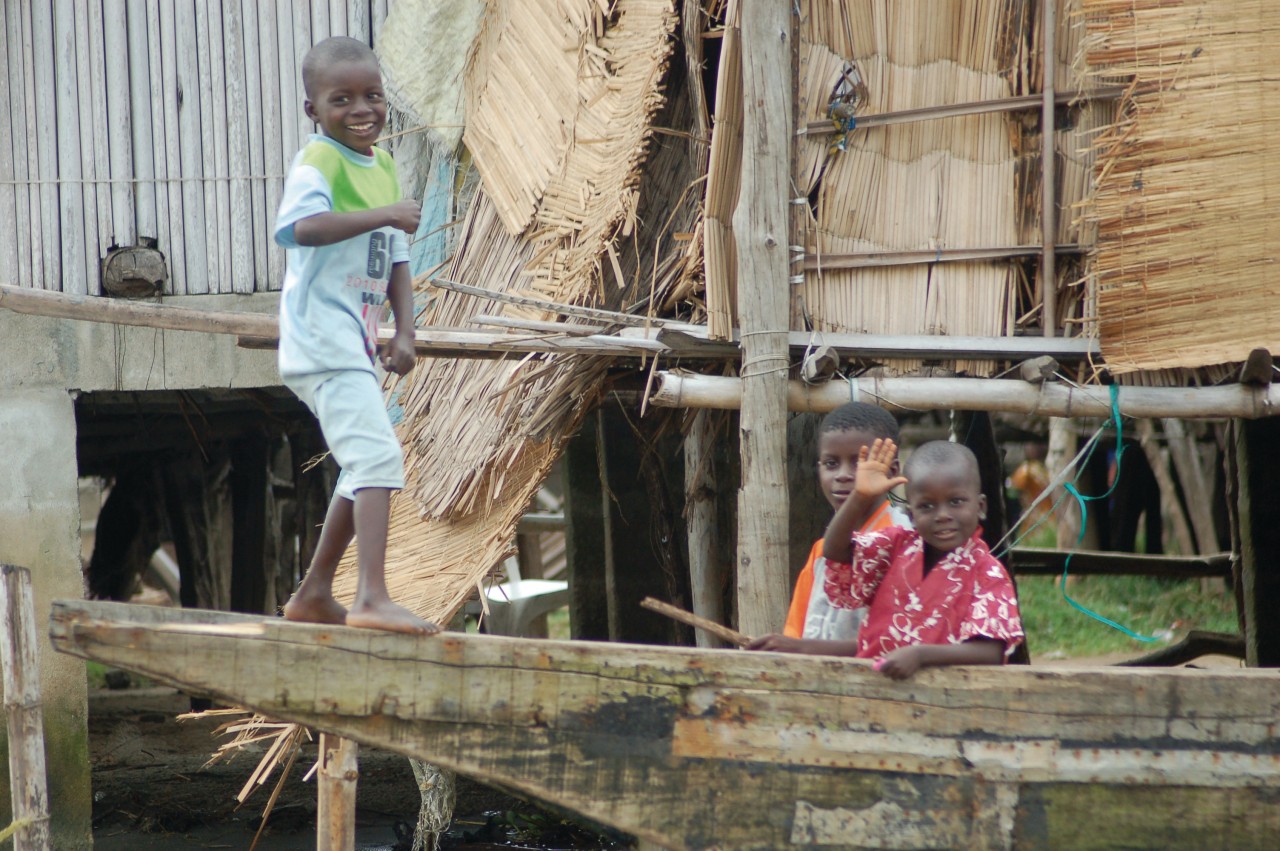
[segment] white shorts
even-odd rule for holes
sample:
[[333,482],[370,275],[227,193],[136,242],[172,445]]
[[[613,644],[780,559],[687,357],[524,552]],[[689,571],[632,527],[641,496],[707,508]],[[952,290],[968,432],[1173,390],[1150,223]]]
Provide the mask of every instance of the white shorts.
[[287,377],[284,382],[311,410],[319,421],[323,436],[341,469],[334,493],[354,501],[356,490],[371,487],[401,489],[405,484],[402,448],[391,424],[380,387],[373,373],[354,369]]

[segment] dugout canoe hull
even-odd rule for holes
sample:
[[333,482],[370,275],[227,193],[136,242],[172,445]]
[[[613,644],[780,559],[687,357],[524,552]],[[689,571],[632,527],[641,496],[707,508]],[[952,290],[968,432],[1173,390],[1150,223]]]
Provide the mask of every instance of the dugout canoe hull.
[[1269,670],[966,668],[924,671],[908,682],[894,682],[856,663],[832,658],[455,634],[423,638],[233,614],[61,600],[52,607],[51,634],[55,649],[136,672],[183,689],[444,766],[485,782],[501,785],[671,848],[764,849],[822,847],[901,848],[1273,848],[1280,833],[1280,676]]

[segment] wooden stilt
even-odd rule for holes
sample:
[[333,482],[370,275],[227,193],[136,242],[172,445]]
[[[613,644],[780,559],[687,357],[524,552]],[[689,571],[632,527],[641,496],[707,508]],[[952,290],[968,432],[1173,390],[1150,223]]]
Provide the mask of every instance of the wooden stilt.
[[273,578],[275,574],[274,567],[269,572],[266,565],[268,528],[269,466],[268,440],[265,432],[253,432],[232,443],[230,447],[231,462],[230,485],[232,512],[230,610],[249,613],[270,613],[274,610],[275,592]]
[[1280,485],[1280,456],[1273,450],[1280,435],[1280,419],[1269,418],[1257,421],[1235,422],[1238,480],[1238,498],[1241,545],[1241,581],[1247,664],[1252,667],[1280,667],[1280,620],[1275,614],[1280,603]]
[[[689,567],[693,612],[711,622],[724,624],[723,592],[728,566],[724,563],[721,530],[718,524],[715,497],[718,487],[714,462],[715,433],[714,420],[716,415],[704,410],[695,413],[684,441],[685,489]],[[718,647],[724,644],[712,634],[701,630],[694,633],[698,647]]]
[[358,771],[358,744],[353,740],[322,732],[320,739],[320,765],[318,773],[317,851],[350,851],[354,848],[355,834],[355,808]]
[[4,708],[7,720],[11,798],[14,823],[19,826],[14,835],[14,851],[48,851],[51,847],[50,820],[45,764],[44,739],[37,651],[37,635],[30,575],[26,569],[9,565],[0,565],[0,663],[3,673]]

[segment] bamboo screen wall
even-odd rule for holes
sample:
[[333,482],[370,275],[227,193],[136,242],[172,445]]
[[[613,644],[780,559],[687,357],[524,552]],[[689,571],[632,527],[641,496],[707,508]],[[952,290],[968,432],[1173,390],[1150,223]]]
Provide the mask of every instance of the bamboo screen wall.
[[1273,72],[1280,59],[1280,5],[1272,0],[1238,0],[1232,3],[1186,0],[1156,4],[1111,0],[1083,0],[1090,32],[1086,53],[1090,71],[1100,79],[1134,84],[1120,106],[1120,120],[1098,141],[1097,188],[1088,212],[1098,228],[1095,268],[1102,351],[1111,372],[1214,365],[1243,360],[1254,347],[1280,348],[1280,291],[1276,271],[1280,232],[1271,189],[1280,198],[1280,85]]
[[97,295],[100,289],[99,262],[109,248],[154,238],[169,262],[168,294],[239,293],[280,289],[284,255],[270,249],[269,234],[287,165],[312,126],[302,113],[299,65],[307,47],[332,34],[369,40],[386,16],[388,0],[321,0],[262,3],[251,0],[3,0],[3,28],[0,32],[0,104],[0,196],[0,280],[38,288]]

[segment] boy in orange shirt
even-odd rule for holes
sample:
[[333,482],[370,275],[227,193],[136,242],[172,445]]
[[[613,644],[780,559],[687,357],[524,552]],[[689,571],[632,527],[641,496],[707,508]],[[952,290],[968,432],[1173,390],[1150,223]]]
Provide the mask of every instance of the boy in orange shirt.
[[[782,635],[773,633],[753,639],[746,649],[824,655],[852,656],[856,653],[858,629],[866,609],[852,610],[833,606],[825,594],[824,583],[826,565],[822,555],[823,540],[819,539],[812,548],[807,562],[799,574]],[[852,401],[832,411],[823,420],[819,429],[818,458],[819,485],[833,509],[838,509],[853,491],[860,451],[878,439],[898,440],[898,424],[892,415],[876,405]],[[908,522],[906,517],[893,509],[887,498],[882,497],[860,530],[865,533]]]

